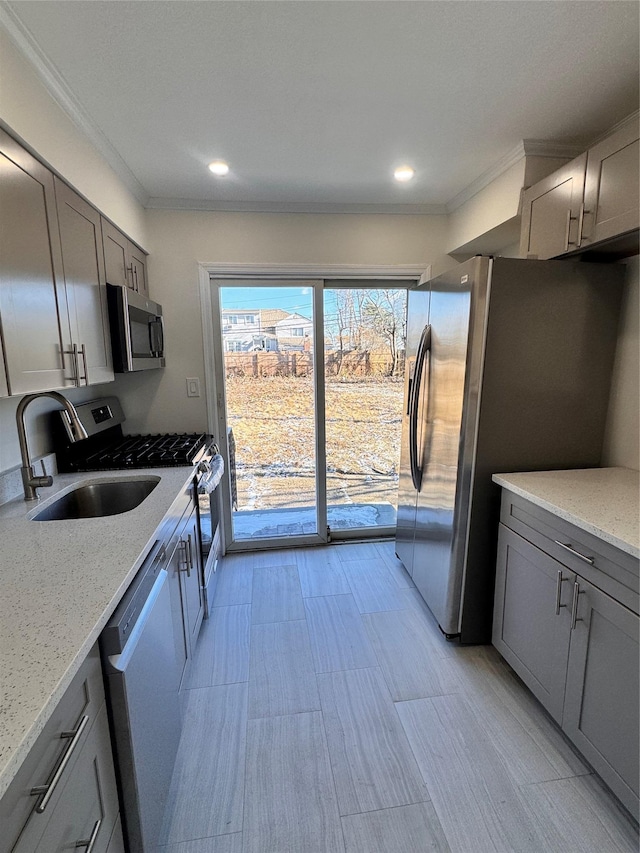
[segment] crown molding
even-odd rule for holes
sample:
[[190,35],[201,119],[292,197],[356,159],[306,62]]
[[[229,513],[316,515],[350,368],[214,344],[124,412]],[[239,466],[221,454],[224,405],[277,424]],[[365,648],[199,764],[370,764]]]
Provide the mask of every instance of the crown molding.
[[74,94],[63,77],[42,51],[30,31],[25,26],[8,3],[0,3],[0,22],[19,51],[30,64],[41,80],[50,96],[66,114],[77,128],[97,150],[138,201],[145,207],[148,200],[148,194],[115,148],[89,115]]
[[591,141],[587,147],[595,146],[613,134],[632,124],[637,127],[640,120],[640,111],[636,110],[628,116],[623,119],[607,130],[607,131]]
[[167,210],[180,210],[226,212],[232,212],[318,214],[377,214],[408,215],[447,215],[447,207],[443,204],[383,204],[295,202],[241,201],[218,201],[211,199],[183,199],[150,197],[145,205],[146,209]]
[[585,150],[585,145],[578,143],[560,143],[529,139],[520,141],[505,155],[492,166],[480,175],[446,204],[447,212],[451,214],[494,181],[510,168],[527,156],[573,159]]

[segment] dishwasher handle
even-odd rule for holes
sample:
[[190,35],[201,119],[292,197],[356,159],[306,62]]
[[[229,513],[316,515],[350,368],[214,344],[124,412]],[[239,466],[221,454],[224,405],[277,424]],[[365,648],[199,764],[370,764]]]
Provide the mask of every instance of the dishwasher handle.
[[151,616],[154,606],[168,580],[167,570],[163,568],[159,572],[154,584],[141,610],[134,626],[121,652],[107,657],[108,664],[113,671],[124,672],[135,650],[144,629]]

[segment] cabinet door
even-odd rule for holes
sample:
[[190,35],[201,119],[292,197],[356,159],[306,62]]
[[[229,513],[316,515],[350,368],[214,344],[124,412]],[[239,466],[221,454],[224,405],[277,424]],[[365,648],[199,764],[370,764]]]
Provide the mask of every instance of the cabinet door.
[[200,554],[197,539],[197,519],[194,511],[187,523],[180,539],[184,543],[183,552],[184,556],[181,568],[181,584],[185,629],[189,644],[189,654],[193,656],[195,649],[204,611],[203,593],[201,583],[201,575]]
[[89,734],[68,781],[43,831],[36,837],[31,822],[28,822],[15,848],[13,853],[57,853],[77,849],[85,849],[94,838],[93,853],[105,853],[112,835],[118,811],[118,803],[106,709],[104,705]]
[[63,352],[69,331],[56,210],[53,174],[0,129],[0,306],[0,316],[9,392],[14,395],[61,388],[74,383],[71,361],[65,368]]
[[584,204],[584,220],[581,243],[583,247],[614,237],[638,228],[640,224],[639,170],[640,150],[637,125],[632,124],[605,140],[588,151]]
[[167,567],[169,583],[176,663],[176,688],[179,692],[183,686],[187,662],[189,655],[189,645],[185,622],[183,615],[183,609],[181,583],[181,570],[184,565],[185,556],[184,545],[181,541],[176,539],[169,550],[171,554]]
[[148,289],[146,269],[146,255],[137,247],[130,243],[129,248],[130,265],[133,283],[133,288],[142,295],[148,296]]
[[128,240],[126,236],[105,219],[101,217],[101,226],[103,241],[104,257],[106,280],[109,284],[132,288],[133,284],[128,273]]
[[578,248],[578,229],[580,210],[583,197],[586,163],[586,154],[583,154],[524,192],[520,252],[522,257],[532,256],[538,259],[553,258]]
[[639,770],[639,616],[579,577],[577,581],[576,621],[571,636],[563,725],[563,729],[623,803],[638,818]]
[[112,365],[106,294],[106,286],[100,217],[99,213],[68,186],[56,177],[55,186],[64,275],[71,332],[71,343],[78,347],[78,376],[80,384],[95,384],[113,381],[114,375]]
[[557,721],[562,719],[571,620],[570,615],[571,592],[575,576],[559,563],[500,523],[498,548],[493,635],[493,644]]

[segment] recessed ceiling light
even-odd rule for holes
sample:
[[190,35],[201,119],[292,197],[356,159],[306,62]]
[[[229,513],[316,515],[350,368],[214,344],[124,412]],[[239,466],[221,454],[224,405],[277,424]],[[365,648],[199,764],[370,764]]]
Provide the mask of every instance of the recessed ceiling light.
[[223,176],[227,175],[229,171],[229,167],[227,163],[223,161],[218,160],[210,163],[208,167],[213,174],[217,176]]
[[395,169],[394,173],[394,177],[397,181],[404,182],[411,180],[414,177],[415,171],[411,166],[404,165]]

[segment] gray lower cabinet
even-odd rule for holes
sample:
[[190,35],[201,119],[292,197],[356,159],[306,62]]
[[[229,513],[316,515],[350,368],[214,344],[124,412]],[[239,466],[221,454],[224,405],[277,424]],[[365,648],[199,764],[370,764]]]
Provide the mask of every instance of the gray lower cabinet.
[[[610,561],[593,547],[587,535],[505,491],[499,532],[493,631],[493,644],[558,723],[587,760],[637,820],[639,813],[639,641],[640,619],[638,615],[637,572],[626,572],[634,561],[620,553],[618,562]],[[567,560],[560,558],[566,550]]]
[[577,578],[574,590],[577,597],[575,629],[571,632],[563,722],[563,729],[593,767],[608,783],[614,792],[638,817],[639,729],[638,705],[640,692],[639,677],[638,640],[640,617],[582,578]]
[[118,814],[118,801],[99,655],[94,647],[54,711],[0,803],[0,853],[57,853],[77,849],[91,849],[93,853],[106,853],[112,843],[115,851],[123,841],[116,825]]
[[177,501],[170,516],[174,522],[169,525],[174,529],[167,547],[168,560],[167,565],[169,583],[177,669],[176,674],[176,683],[179,691],[184,687],[187,669],[194,652],[204,613],[204,602],[201,582],[200,551],[197,542],[197,519],[192,486]]

